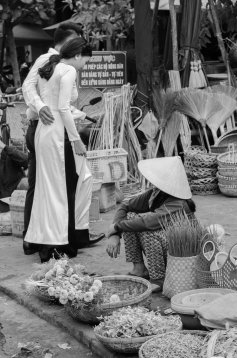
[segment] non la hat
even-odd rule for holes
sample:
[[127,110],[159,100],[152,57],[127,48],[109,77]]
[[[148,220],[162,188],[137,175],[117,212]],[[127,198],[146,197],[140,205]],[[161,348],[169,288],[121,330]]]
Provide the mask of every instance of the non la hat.
[[180,156],[176,156],[172,157],[168,157],[148,159],[139,161],[138,166],[139,170],[144,177],[151,183],[159,189],[164,192],[168,194],[177,198],[184,199],[190,199],[192,196],[186,173],[182,162]]

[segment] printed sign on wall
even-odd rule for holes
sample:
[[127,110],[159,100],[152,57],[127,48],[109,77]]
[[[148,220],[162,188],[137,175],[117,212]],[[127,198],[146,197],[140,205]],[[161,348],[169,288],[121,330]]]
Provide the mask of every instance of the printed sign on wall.
[[79,87],[96,87],[100,88],[113,87],[119,87],[123,85],[127,82],[126,63],[126,52],[114,51],[115,52],[105,51],[98,51],[93,53],[90,60],[83,68],[79,73]]

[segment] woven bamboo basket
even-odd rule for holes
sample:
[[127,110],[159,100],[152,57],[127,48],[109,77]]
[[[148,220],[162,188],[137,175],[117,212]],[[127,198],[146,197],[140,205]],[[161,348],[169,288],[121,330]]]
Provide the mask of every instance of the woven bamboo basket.
[[223,176],[235,178],[237,178],[237,167],[228,167],[228,168],[226,167],[218,166],[218,173]]
[[218,183],[209,183],[207,184],[191,184],[191,190],[194,195],[204,195],[202,196],[209,195],[213,195],[219,193]]
[[236,186],[237,186],[237,177],[226,176],[220,175],[218,172],[217,176],[219,185],[220,184],[226,186],[231,186],[229,185],[234,186],[232,185]]
[[216,168],[217,166],[217,158],[216,154],[206,153],[197,153],[194,157],[193,155],[192,162],[193,166],[200,168]]
[[[146,353],[146,350],[150,347],[148,346],[156,342],[156,340],[164,337],[165,339],[170,336],[170,340],[172,340],[172,333],[174,332],[170,332],[160,335],[158,335],[147,341],[142,345],[139,351],[139,358],[149,358],[152,356],[148,353]],[[208,332],[196,330],[182,330],[178,332],[180,335],[187,334],[199,335],[199,336],[203,337],[203,340],[206,337],[207,333]],[[156,357],[159,358],[158,352],[156,352]],[[166,357],[168,358],[168,356]],[[181,356],[180,358],[182,358]],[[154,355],[153,356],[154,358]]]
[[123,307],[132,306],[143,306],[150,309],[151,300],[151,296],[152,292],[151,285],[148,281],[139,277],[135,277],[123,275],[119,275],[117,276],[108,276],[98,278],[103,282],[102,292],[103,298],[109,302],[109,298],[114,294],[118,295],[121,300],[117,303],[106,303],[98,304],[93,307],[89,309],[82,305],[76,307],[70,304],[65,305],[66,310],[70,316],[79,321],[86,322],[92,324],[99,323],[98,317],[112,314],[113,311]]
[[209,177],[196,179],[191,181],[191,185],[202,185],[215,184],[213,183],[217,184],[218,180],[216,176],[212,177]]
[[186,172],[188,176],[192,177],[193,168],[192,157],[199,153],[207,153],[206,149],[204,147],[200,146],[190,146],[184,153],[184,165]]
[[217,169],[218,168],[202,168],[194,167],[193,165],[191,175],[192,179],[200,179],[205,178],[216,177]]
[[237,171],[237,151],[228,151],[228,152],[221,154],[217,157],[217,159],[219,167],[228,169],[231,168],[236,168]]
[[[96,333],[95,334],[95,335],[99,341],[101,341],[105,347],[106,346],[110,350],[122,353],[136,353],[142,345],[144,343],[152,338],[156,336],[157,335],[141,337],[133,338],[110,338],[102,336]],[[176,330],[181,330],[182,328],[182,324],[181,322],[179,326],[171,326],[164,330],[164,328],[159,331],[161,332],[156,334],[162,334]]]
[[237,185],[225,185],[219,184],[219,188],[222,194],[226,196],[233,197],[237,197]]

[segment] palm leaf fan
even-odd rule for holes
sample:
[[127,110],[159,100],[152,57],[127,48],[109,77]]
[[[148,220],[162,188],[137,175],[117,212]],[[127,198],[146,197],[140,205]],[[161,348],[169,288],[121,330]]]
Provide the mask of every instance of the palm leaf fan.
[[207,135],[206,126],[207,120],[213,115],[222,110],[222,106],[216,98],[216,94],[210,93],[206,91],[200,90],[194,90],[186,89],[181,91],[176,99],[176,109],[180,112],[195,119],[202,125],[205,137],[209,152],[210,152],[210,145],[209,140]]
[[176,111],[174,112],[173,112],[164,130],[162,138],[162,142],[164,150],[165,156],[172,156],[177,139],[180,133],[180,130],[182,118],[182,114]]
[[232,115],[236,108],[236,100],[224,94],[218,93],[215,94],[216,100],[221,104],[222,108],[221,110],[215,113],[210,117],[208,118],[207,123],[208,127],[210,128],[215,142],[217,141],[217,131],[220,126]]
[[213,85],[215,86],[208,87],[204,90],[206,90],[213,93],[220,93],[228,96],[236,100],[237,100],[237,90],[236,88],[232,86],[222,85]]
[[153,102],[155,113],[157,117],[159,125],[160,133],[159,131],[159,136],[157,141],[156,150],[156,155],[157,155],[159,148],[163,131],[168,121],[175,109],[175,101],[177,94],[178,93],[171,90],[166,90],[168,91],[163,90],[153,89]]

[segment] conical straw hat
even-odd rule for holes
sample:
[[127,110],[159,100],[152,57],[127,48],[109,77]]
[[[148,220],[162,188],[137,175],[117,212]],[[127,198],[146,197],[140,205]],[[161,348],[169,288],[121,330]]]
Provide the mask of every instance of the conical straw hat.
[[182,162],[179,156],[171,157],[158,158],[143,160],[138,163],[138,167],[142,175],[151,183],[159,189],[164,192],[168,194],[177,198],[184,199],[190,199],[192,196],[186,173]]

